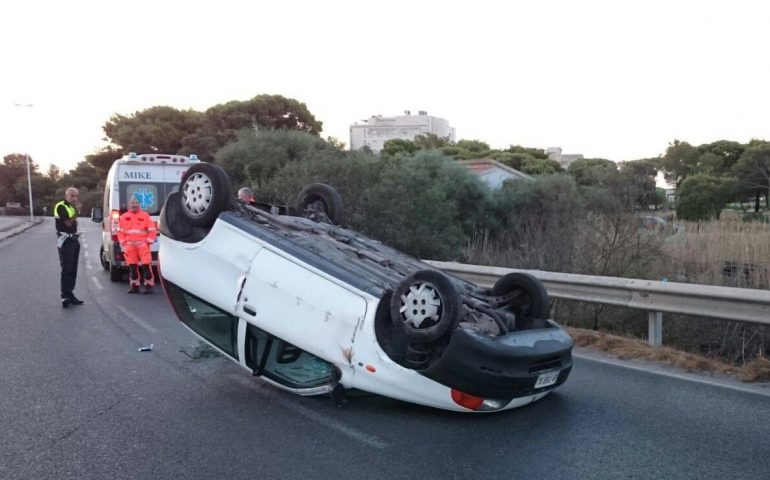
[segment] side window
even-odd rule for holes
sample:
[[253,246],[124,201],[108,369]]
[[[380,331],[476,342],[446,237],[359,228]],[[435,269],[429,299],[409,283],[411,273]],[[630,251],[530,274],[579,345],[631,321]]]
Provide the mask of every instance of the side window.
[[186,292],[170,282],[165,282],[176,312],[182,322],[206,340],[234,358],[238,358],[237,347],[237,331],[238,321],[237,317],[230,315],[208,303]]
[[334,372],[333,365],[250,324],[246,332],[246,363],[257,375],[261,375],[287,387],[295,389],[308,389],[328,385],[332,379]]

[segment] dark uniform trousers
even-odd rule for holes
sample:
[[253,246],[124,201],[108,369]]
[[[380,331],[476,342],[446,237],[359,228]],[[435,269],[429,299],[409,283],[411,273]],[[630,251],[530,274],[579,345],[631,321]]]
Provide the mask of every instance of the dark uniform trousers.
[[78,238],[69,236],[58,250],[61,267],[61,298],[72,298],[77,276],[77,271],[80,246]]

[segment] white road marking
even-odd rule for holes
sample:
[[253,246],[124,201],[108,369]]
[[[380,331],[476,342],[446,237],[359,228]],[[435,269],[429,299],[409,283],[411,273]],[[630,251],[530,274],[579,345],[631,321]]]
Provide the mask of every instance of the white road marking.
[[[320,413],[291,401],[275,392],[270,391],[268,388],[260,389],[260,393],[270,397],[282,405],[305,417],[310,420],[330,428],[355,440],[374,448],[383,449],[388,448],[389,444],[377,437],[357,429],[326,415]],[[229,377],[250,388],[257,388],[252,378],[239,375],[228,375]]]
[[89,263],[91,262],[86,262],[86,267],[87,269],[91,269],[93,268],[91,264]]
[[[93,276],[91,278],[92,280],[95,284],[98,289],[103,289],[103,287],[101,284],[101,283],[97,277]],[[90,266],[89,267],[90,269]]]
[[84,251],[84,255],[85,257],[89,257],[89,253],[86,249],[86,251]]
[[600,358],[595,356],[576,353],[573,352],[573,357],[595,362],[648,373],[706,385],[728,389],[745,393],[750,393],[770,397],[770,390],[762,390],[764,386],[749,387],[745,387],[728,383],[676,372],[671,372],[645,365],[635,365],[624,361],[607,358]]
[[122,306],[117,306],[117,309],[121,311],[122,313],[141,327],[151,332],[157,332],[157,329],[156,329],[147,323],[139,317],[131,312],[127,309]]

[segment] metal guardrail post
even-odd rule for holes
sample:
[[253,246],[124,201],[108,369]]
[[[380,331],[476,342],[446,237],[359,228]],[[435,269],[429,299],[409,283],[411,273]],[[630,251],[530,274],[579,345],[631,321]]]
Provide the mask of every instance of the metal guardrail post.
[[662,346],[662,313],[658,312],[648,311],[648,343],[652,346],[657,347]]

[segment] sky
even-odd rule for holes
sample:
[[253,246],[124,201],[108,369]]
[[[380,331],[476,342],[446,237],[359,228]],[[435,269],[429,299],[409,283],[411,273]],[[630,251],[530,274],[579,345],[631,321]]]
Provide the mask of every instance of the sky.
[[563,152],[621,161],[660,156],[675,138],[697,145],[723,139],[746,142],[753,138],[770,139],[770,28],[770,1],[587,0],[541,1],[326,0],[322,1],[197,0],[69,1],[4,0],[0,5],[0,155],[28,153],[44,172],[51,163],[66,171],[106,144],[102,127],[112,114],[128,115],[158,105],[202,111],[216,104],[276,93],[303,102],[323,125],[322,137],[332,136],[349,144],[349,125],[373,115],[391,116],[421,110],[448,120],[459,138],[483,140],[496,149],[514,145],[542,148],[562,146]]

